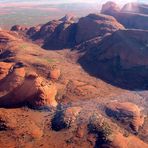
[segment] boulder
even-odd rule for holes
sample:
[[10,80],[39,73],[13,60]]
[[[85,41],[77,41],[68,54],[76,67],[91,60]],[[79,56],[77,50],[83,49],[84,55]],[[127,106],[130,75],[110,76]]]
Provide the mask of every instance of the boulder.
[[56,131],[59,131],[65,128],[69,128],[74,124],[76,119],[81,111],[81,107],[68,107],[70,108],[62,109],[61,111],[61,109],[57,111],[55,115],[52,120],[52,129]]

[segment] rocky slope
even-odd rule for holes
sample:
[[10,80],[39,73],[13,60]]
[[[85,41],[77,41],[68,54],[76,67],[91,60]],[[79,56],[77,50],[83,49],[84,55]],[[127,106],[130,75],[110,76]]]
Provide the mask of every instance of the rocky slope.
[[[14,31],[0,31],[0,139],[1,147],[25,147],[29,148],[43,147],[48,148],[52,147],[59,148],[57,147],[69,148],[73,147],[82,148],[105,147],[134,148],[148,148],[148,119],[147,115],[148,109],[147,75],[148,55],[147,47],[148,43],[148,31],[143,30],[125,29],[116,19],[111,16],[99,14],[91,14],[78,20],[76,17],[67,16],[59,20],[55,20],[43,25],[38,25],[24,30],[17,26],[12,29]],[[112,8],[119,12],[119,8],[116,5],[112,5]],[[50,50],[45,50],[39,46],[42,46]],[[73,47],[68,49],[63,49],[66,47]]]
[[98,46],[93,49],[90,49],[85,55],[81,57],[79,61],[84,67],[88,72],[101,78],[112,84],[128,89],[147,89],[147,80],[148,82],[147,76],[148,72],[147,69],[148,59],[147,61],[148,51],[148,42],[147,38],[148,34],[148,31],[138,30],[120,30],[105,38],[100,42]]

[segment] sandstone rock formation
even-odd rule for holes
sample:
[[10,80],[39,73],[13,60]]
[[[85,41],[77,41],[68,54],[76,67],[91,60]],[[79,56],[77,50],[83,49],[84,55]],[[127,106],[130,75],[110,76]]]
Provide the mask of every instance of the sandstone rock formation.
[[[133,10],[135,5],[128,4],[124,6],[122,10],[118,9],[117,3],[116,5],[114,2],[107,2],[107,3],[103,5],[101,12],[103,14],[110,15],[116,18],[117,21],[119,22],[127,28],[141,29],[148,30],[148,23],[147,6],[145,7],[144,5],[144,8],[146,12],[146,14],[141,14],[144,13],[139,11],[139,13],[133,13],[134,11],[136,12],[136,10]],[[132,10],[130,11],[128,11],[127,7],[129,7],[129,5]],[[138,4],[138,7],[140,7],[140,4]]]
[[120,11],[120,7],[114,2],[112,1],[108,1],[110,2],[106,2],[106,3],[102,5],[102,9],[101,12],[103,14],[108,14],[109,15],[110,14],[111,15],[115,13],[115,12],[119,12]]
[[147,76],[148,72],[146,67],[147,67],[148,62],[147,57],[148,56],[147,47],[148,39],[147,41],[148,31],[140,30],[119,30],[114,33],[110,36],[108,36],[102,40],[96,48],[92,49],[90,49],[81,59],[80,57],[80,62],[84,67],[87,70],[91,73],[115,85],[120,85],[120,87],[131,89],[137,88],[141,89],[147,87]]
[[[26,102],[27,103],[33,107],[48,106],[54,106],[54,108],[57,104],[56,100],[55,102],[55,97],[57,93],[57,90],[55,85],[51,82],[46,81],[44,78],[40,77],[36,74],[31,72],[26,74],[24,67],[20,67],[22,68],[16,68],[12,69],[12,71],[8,73],[5,78],[2,79],[1,82],[0,90],[3,95],[0,98],[0,106],[15,106],[20,105]],[[28,89],[28,88],[30,88],[29,92]]]
[[35,26],[28,29],[26,34],[30,36],[31,37],[33,37],[36,33],[40,31],[41,25],[37,25],[39,26]]
[[52,129],[56,131],[59,131],[65,128],[70,128],[75,121],[81,110],[81,107],[70,107],[66,109],[61,109],[58,111],[56,113],[53,119],[52,120]]
[[88,16],[81,18],[78,22],[77,32],[76,37],[76,43],[80,43],[96,37],[101,36],[101,37],[109,33],[113,33],[115,31],[120,29],[124,29],[124,27],[113,18],[113,17],[105,15],[97,14],[89,14]]
[[68,14],[66,15],[60,19],[58,20],[64,22],[69,21],[67,22],[72,21],[74,22],[78,20],[79,19],[75,16],[70,14]]
[[143,125],[144,121],[144,117],[141,112],[141,111],[138,106],[132,103],[128,102],[121,103],[117,102],[111,102],[113,103],[109,103],[106,107],[106,111],[107,115],[114,118],[118,121],[119,121],[123,124],[128,124],[128,126],[132,128],[134,131],[138,132],[140,126],[141,127]]
[[76,28],[76,24],[72,21],[65,21],[67,22],[63,22],[58,25],[53,33],[49,38],[49,39],[46,40],[44,45],[43,47],[47,49],[61,49],[65,47],[69,47],[73,45],[74,43],[75,45],[75,38]]
[[126,4],[125,4],[121,10],[121,12],[128,12],[137,13],[144,14],[148,15],[148,5],[147,4],[137,3],[128,3]]
[[[52,21],[51,21],[43,25],[41,25],[37,26],[37,28],[35,27],[34,29],[32,28],[33,29],[30,28],[27,33],[29,35],[32,40],[37,41],[39,40],[42,44],[48,39],[49,39],[52,34],[56,28],[61,22],[62,21],[54,20]],[[34,31],[32,30],[36,30]]]

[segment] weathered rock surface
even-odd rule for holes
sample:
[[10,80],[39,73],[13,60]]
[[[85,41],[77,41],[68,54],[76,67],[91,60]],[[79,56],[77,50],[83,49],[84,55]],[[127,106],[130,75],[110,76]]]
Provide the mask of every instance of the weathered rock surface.
[[54,106],[54,108],[57,104],[56,100],[55,102],[55,97],[57,93],[57,90],[55,85],[51,82],[46,81],[44,78],[38,76],[37,74],[33,73],[32,72],[26,75],[26,71],[25,71],[24,67],[20,67],[22,68],[16,68],[11,71],[1,82],[0,91],[4,93],[1,94],[3,94],[0,99],[0,106],[15,106],[27,103],[32,106],[34,107],[47,106],[45,105]]
[[0,65],[0,80],[1,80],[6,77],[9,72],[9,71],[13,65],[13,63],[11,63],[1,62]]

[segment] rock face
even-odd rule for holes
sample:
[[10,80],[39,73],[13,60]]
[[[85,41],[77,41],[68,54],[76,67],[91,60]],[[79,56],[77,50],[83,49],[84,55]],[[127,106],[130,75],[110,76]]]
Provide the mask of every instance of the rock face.
[[143,125],[144,121],[144,116],[142,115],[140,110],[138,106],[132,103],[128,102],[121,103],[117,102],[112,102],[114,103],[109,103],[106,107],[106,111],[107,115],[114,118],[118,121],[119,121],[123,124],[128,124],[134,131],[138,132],[140,126],[141,127]]
[[56,20],[52,20],[54,21],[51,21],[39,27],[41,28],[39,30],[37,29],[38,30],[34,29],[36,30],[34,34],[30,36],[31,39],[36,40],[42,40],[42,42],[43,42],[48,39],[49,39],[52,34],[57,26],[62,22],[57,20]]
[[[133,5],[129,4],[124,6],[123,9],[120,10],[116,8],[117,6],[116,4],[111,2],[110,4],[110,2],[105,4],[104,4],[101,11],[102,14],[110,15],[116,18],[116,20],[126,27],[127,28],[141,29],[148,30],[148,23],[147,6],[143,8],[145,8],[144,12],[146,13],[140,12],[144,10],[139,11],[139,13],[132,13],[137,11],[133,9],[132,7],[135,7],[134,3]],[[126,8],[129,7],[129,5],[132,10],[130,11]],[[139,8],[143,6],[137,5],[139,6],[135,5]]]
[[94,49],[90,49],[79,61],[87,71],[96,76],[101,78],[106,81],[110,82],[110,83],[124,88],[131,89],[140,89],[144,88],[144,90],[147,86],[148,79],[147,78],[148,71],[147,69],[148,61],[147,59],[148,53],[147,49],[148,43],[147,35],[148,37],[148,31],[136,30],[119,30],[112,34],[112,35],[105,38],[99,43],[98,47]]
[[80,19],[78,23],[76,38],[76,43],[80,43],[96,37],[101,36],[101,37],[109,33],[111,33],[115,31],[120,29],[124,29],[124,27],[113,18],[113,17],[105,15],[97,14],[91,14],[87,16]]
[[13,65],[13,63],[9,63],[1,62],[0,65],[0,80],[1,80],[6,77],[9,72],[10,69]]
[[32,38],[36,33],[40,31],[41,25],[37,25],[39,26],[35,26],[28,29],[26,34],[30,36]]
[[18,31],[16,32],[23,31],[27,31],[29,29],[27,27],[18,25],[14,25],[13,27],[12,25],[11,31]]
[[75,44],[75,38],[76,28],[76,24],[72,21],[65,21],[67,22],[62,22],[62,23],[58,25],[53,33],[49,38],[49,39],[46,40],[45,43],[43,47],[49,49],[61,49],[65,47],[66,47],[70,46],[69,47]]
[[121,10],[121,12],[126,12],[139,13],[148,15],[148,5],[146,4],[144,4],[140,3],[142,4],[138,3],[128,3],[126,4],[125,4]]

